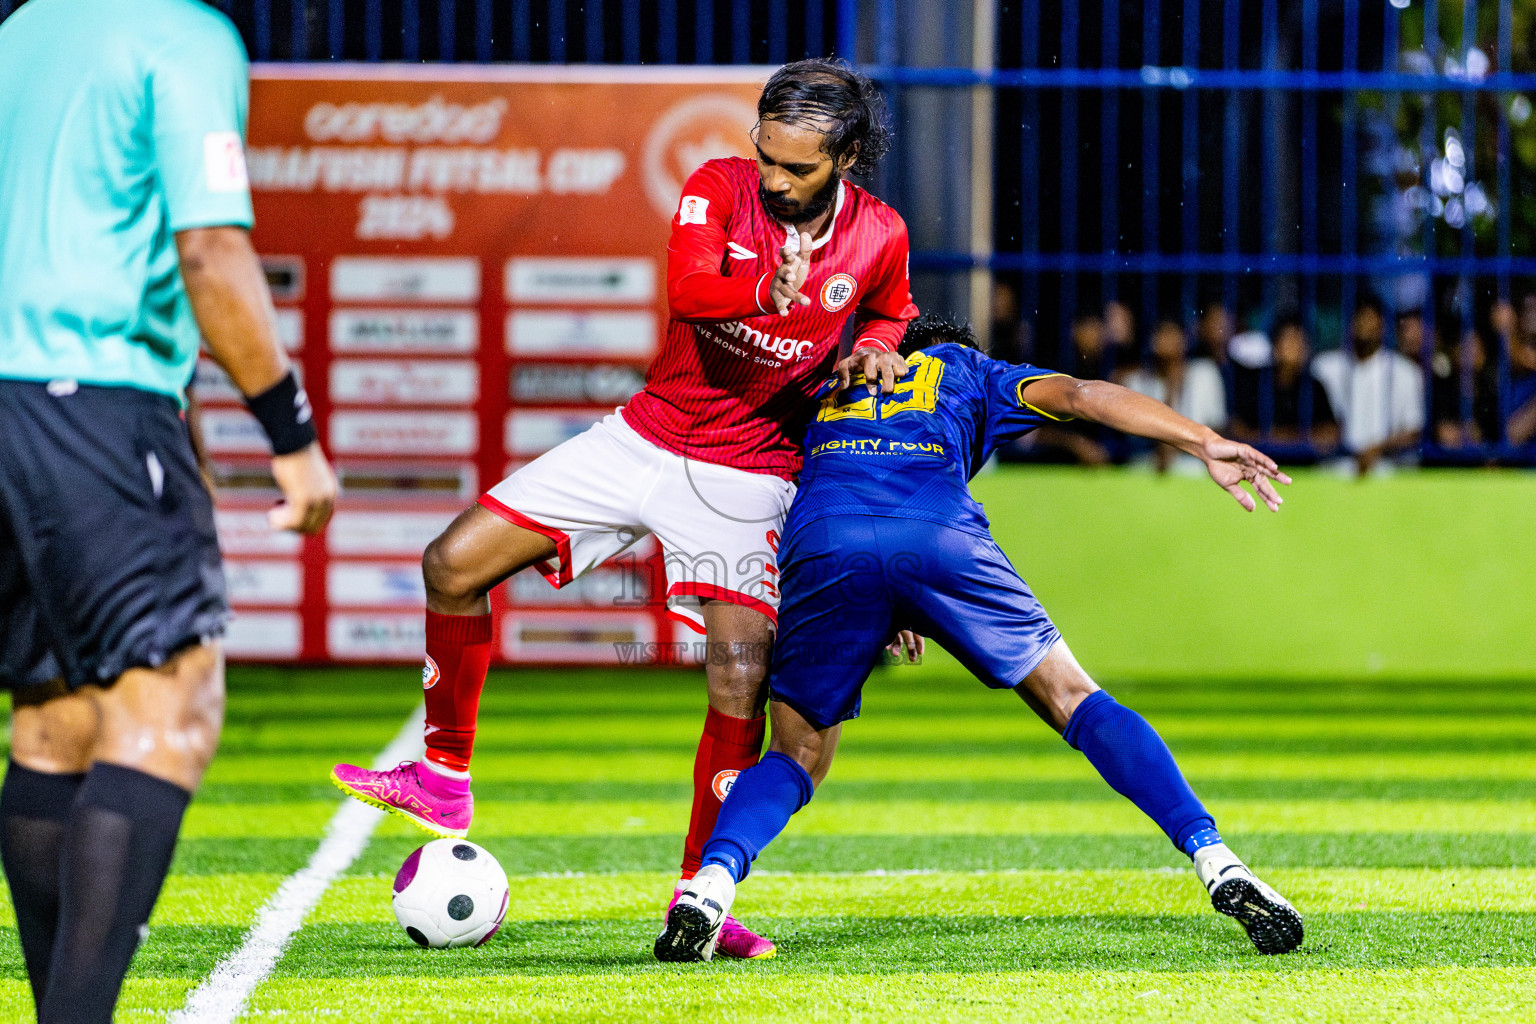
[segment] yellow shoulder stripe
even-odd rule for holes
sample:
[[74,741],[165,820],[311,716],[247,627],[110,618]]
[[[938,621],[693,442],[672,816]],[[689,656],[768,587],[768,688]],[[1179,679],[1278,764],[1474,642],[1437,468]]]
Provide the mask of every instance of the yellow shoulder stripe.
[[1040,415],[1057,422],[1067,422],[1076,418],[1069,416],[1059,417],[1040,409],[1024,400],[1023,395],[1023,390],[1026,385],[1035,381],[1058,376],[1068,376],[1067,374],[1056,372],[1050,372],[1023,379],[1017,384],[1016,393],[1019,403],[1023,406]]

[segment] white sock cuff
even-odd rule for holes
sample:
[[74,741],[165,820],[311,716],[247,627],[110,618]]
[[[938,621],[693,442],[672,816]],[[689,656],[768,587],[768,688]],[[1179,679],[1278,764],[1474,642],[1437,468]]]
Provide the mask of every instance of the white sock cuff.
[[429,759],[424,759],[423,762],[428,769],[441,776],[448,778],[463,780],[470,780],[471,776],[468,771],[458,771],[439,764]]

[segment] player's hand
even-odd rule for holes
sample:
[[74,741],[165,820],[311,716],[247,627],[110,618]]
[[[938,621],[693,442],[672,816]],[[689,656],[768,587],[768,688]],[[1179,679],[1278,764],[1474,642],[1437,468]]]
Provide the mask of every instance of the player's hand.
[[901,630],[894,641],[887,646],[887,652],[899,662],[905,652],[907,663],[916,664],[923,655],[925,648],[925,641],[923,637],[910,630]]
[[1195,453],[1201,458],[1214,482],[1225,490],[1247,511],[1253,511],[1256,507],[1255,499],[1240,485],[1246,480],[1271,511],[1278,511],[1283,500],[1275,489],[1274,483],[1290,484],[1293,480],[1280,470],[1272,459],[1250,446],[1214,435]]
[[338,493],[337,480],[317,441],[296,452],[272,458],[272,473],[283,495],[282,501],[268,513],[269,523],[274,530],[287,530],[307,535],[319,532],[330,519]]
[[865,346],[839,362],[834,369],[841,391],[849,387],[855,374],[862,374],[870,395],[876,394],[877,388],[882,393],[891,393],[895,387],[895,382],[909,371],[908,363],[899,355],[873,346]]
[[923,637],[910,630],[901,630],[886,649],[890,656],[898,662],[902,660],[904,654],[908,663],[915,664],[921,659],[925,649],[925,641]]
[[780,250],[780,265],[769,284],[769,296],[780,316],[786,316],[794,304],[808,306],[812,300],[799,291],[808,274],[812,242],[808,233],[800,232],[798,236],[798,245],[794,247],[787,244]]

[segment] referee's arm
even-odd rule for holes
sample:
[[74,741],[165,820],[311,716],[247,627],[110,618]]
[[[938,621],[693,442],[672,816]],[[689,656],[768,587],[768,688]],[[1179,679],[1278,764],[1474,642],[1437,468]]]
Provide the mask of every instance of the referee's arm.
[[[223,367],[244,396],[260,396],[282,383],[290,372],[289,361],[276,340],[270,294],[247,230],[239,225],[189,228],[176,233],[181,275],[197,321],[212,356]],[[272,457],[272,471],[285,501],[268,516],[274,528],[314,534],[327,524],[337,496],[337,481],[317,441],[296,451]]]

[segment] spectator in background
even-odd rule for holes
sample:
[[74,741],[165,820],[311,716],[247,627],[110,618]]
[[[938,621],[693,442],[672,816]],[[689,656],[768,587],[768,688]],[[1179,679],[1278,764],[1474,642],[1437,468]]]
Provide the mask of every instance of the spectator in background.
[[1096,315],[1090,313],[1080,317],[1073,323],[1071,333],[1072,351],[1069,358],[1069,373],[1080,379],[1106,379],[1113,368],[1107,365],[1111,357],[1108,351],[1104,321]]
[[1501,303],[1494,308],[1494,329],[1508,339],[1510,371],[1510,416],[1505,428],[1506,439],[1511,446],[1523,446],[1536,437],[1536,293],[1522,297],[1518,316],[1509,304]]
[[1208,359],[1219,368],[1227,364],[1229,357],[1228,349],[1235,332],[1233,317],[1224,304],[1217,302],[1206,307],[1196,326],[1196,336],[1195,359]]
[[[1224,429],[1227,422],[1225,386],[1220,372],[1213,360],[1202,358],[1186,359],[1187,340],[1183,329],[1175,322],[1165,320],[1158,325],[1151,338],[1149,366],[1135,369],[1123,379],[1124,386],[1169,405],[1185,417],[1216,430]],[[1155,462],[1159,471],[1166,471],[1172,464],[1177,451],[1161,444],[1156,451]]]
[[[1039,428],[1025,443],[1039,457],[1051,461],[1067,461],[1093,466],[1105,465],[1112,460],[1106,442],[1106,429],[1095,423],[1071,421]],[[1089,313],[1078,318],[1072,325],[1071,336],[1072,349],[1061,361],[1072,376],[1082,380],[1107,379],[1113,368],[1115,355],[1108,349],[1104,322],[1099,316]]]
[[1425,422],[1425,385],[1420,367],[1400,352],[1383,349],[1385,320],[1382,304],[1378,298],[1368,295],[1359,300],[1350,325],[1349,346],[1320,354],[1313,362],[1313,375],[1325,388],[1334,413],[1341,421],[1343,447],[1354,454],[1358,472],[1365,476],[1384,461],[1409,461],[1417,450]]
[[1110,300],[1105,304],[1103,316],[1105,342],[1111,357],[1113,368],[1110,374],[1118,380],[1135,367],[1137,357],[1136,324],[1134,315],[1127,305],[1117,300]]
[[991,302],[989,354],[994,358],[1013,363],[1022,361],[1028,350],[1026,330],[1021,317],[1018,290],[1014,285],[1006,281],[994,280],[991,292]]
[[[1311,347],[1301,320],[1293,315],[1281,319],[1275,328],[1272,352],[1273,365],[1271,370],[1236,365],[1234,369],[1234,408],[1230,432],[1232,436],[1251,442],[1261,441],[1285,445],[1309,444],[1320,457],[1331,454],[1338,444],[1339,430],[1325,389],[1310,373]],[[1271,391],[1267,431],[1264,413],[1266,374]]]
[[1441,440],[1445,435],[1440,425],[1453,427],[1460,418],[1459,380],[1451,354],[1446,348],[1438,324],[1433,331],[1427,331],[1422,311],[1417,308],[1399,311],[1396,318],[1396,338],[1398,351],[1425,374],[1429,392],[1430,422],[1435,425],[1435,438],[1442,446],[1459,447],[1460,441],[1446,443]]
[[[1481,333],[1470,327],[1463,334],[1454,359],[1446,358],[1442,352],[1435,352],[1432,404],[1435,413],[1434,438],[1439,447],[1458,448],[1499,442],[1501,430],[1496,365],[1488,357],[1488,350]],[[1447,380],[1442,384],[1440,373],[1442,358],[1448,365]]]

